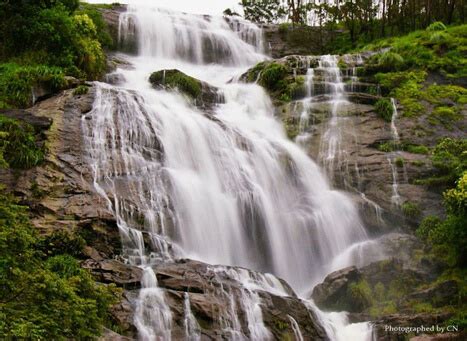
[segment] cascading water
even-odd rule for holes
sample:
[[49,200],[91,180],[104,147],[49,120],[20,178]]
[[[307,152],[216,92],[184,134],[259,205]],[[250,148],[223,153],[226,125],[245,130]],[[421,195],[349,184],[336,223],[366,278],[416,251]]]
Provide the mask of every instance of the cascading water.
[[393,111],[391,119],[391,133],[393,141],[393,145],[394,151],[389,155],[387,159],[391,170],[392,178],[392,190],[391,203],[396,206],[400,206],[401,202],[401,198],[399,194],[398,172],[397,170],[396,159],[398,155],[397,151],[395,151],[398,147],[400,142],[399,137],[398,131],[396,125],[396,120],[398,115],[397,106],[394,98],[391,98],[391,102]]
[[[121,17],[120,31],[122,39],[136,39],[139,55],[126,57],[135,68],[118,70],[126,82],[120,87],[98,83],[94,108],[83,119],[83,128],[95,181],[95,188],[106,199],[116,217],[123,241],[124,255],[130,263],[144,268],[143,287],[139,297],[135,320],[142,339],[170,339],[171,315],[151,266],[157,261],[168,261],[181,257],[196,259],[213,264],[235,265],[275,274],[285,279],[300,293],[305,293],[332,269],[334,260],[368,238],[353,202],[346,194],[332,189],[320,169],[299,147],[287,139],[281,125],[272,115],[273,109],[270,99],[260,86],[229,82],[251,65],[266,58],[262,53],[261,32],[256,26],[238,19],[230,23],[221,18],[176,13],[144,6],[130,7]],[[179,93],[151,89],[147,78],[152,71],[175,68],[218,87],[226,101],[215,106],[210,113],[204,113]],[[241,333],[235,310],[242,309],[246,313],[250,335],[259,340],[272,337],[262,321],[260,298],[251,287],[253,283],[268,291],[281,291],[279,281],[273,276],[254,281],[243,273],[229,273],[245,286],[241,308],[232,301],[232,315],[224,325],[235,335]],[[189,310],[189,302],[185,301],[187,338],[197,339],[197,329]],[[329,134],[328,157],[335,155],[338,141],[332,128]],[[324,57],[323,68],[335,68],[331,57]],[[341,94],[341,84],[335,71],[335,94]],[[341,264],[348,267],[354,259],[348,256]],[[294,327],[297,336],[301,331]]]

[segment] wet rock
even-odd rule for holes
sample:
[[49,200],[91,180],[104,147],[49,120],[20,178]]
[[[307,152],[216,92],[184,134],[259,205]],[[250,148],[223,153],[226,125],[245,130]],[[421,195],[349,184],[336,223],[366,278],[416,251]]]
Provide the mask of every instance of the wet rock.
[[327,310],[336,310],[340,311],[344,310],[349,311],[353,311],[354,303],[351,297],[348,293],[350,285],[357,282],[361,279],[362,275],[360,271],[354,266],[352,266],[332,273],[324,279],[323,283],[319,284],[314,288],[311,296],[318,307]]
[[82,267],[90,270],[91,274],[95,277],[97,281],[105,283],[114,283],[117,285],[128,289],[140,287],[142,275],[142,270],[141,268],[125,264],[117,260],[111,259],[106,259],[98,261],[90,259],[85,261],[81,264]]
[[38,133],[48,130],[52,124],[52,119],[45,117],[40,117],[33,115],[30,111],[26,110],[18,109],[0,109],[0,115],[14,119],[18,119],[27,123],[34,127],[35,132]]
[[113,48],[119,47],[119,25],[120,17],[121,13],[126,12],[127,5],[115,3],[110,6],[98,6],[97,8],[102,14],[102,16],[107,25],[108,31],[113,41]]
[[124,337],[128,337],[130,340],[137,339],[137,330],[134,324],[134,306],[131,302],[135,300],[128,291],[125,291],[120,302],[111,307],[110,311],[111,315],[111,318],[116,326],[118,326],[121,334],[124,334]]
[[98,341],[129,341],[134,340],[136,339],[124,336],[123,336],[109,329],[105,328],[104,329],[101,337],[98,338]]
[[[154,267],[159,287],[164,290],[166,300],[173,315],[172,338],[177,339],[182,339],[186,337],[184,324],[185,314],[185,299],[189,300],[190,308],[199,326],[202,339],[231,339],[234,332],[248,340],[254,338],[249,327],[253,327],[251,313],[258,302],[262,313],[264,324],[271,334],[273,339],[294,339],[294,334],[291,317],[296,321],[305,340],[323,340],[327,338],[314,313],[295,295],[290,287],[283,281],[264,274],[240,268],[232,267],[215,266],[191,260],[182,260],[177,262],[160,264]],[[128,295],[134,298],[138,297],[138,291],[133,291]],[[229,325],[232,331],[229,332],[225,325]]]
[[163,70],[152,73],[149,80],[153,87],[157,89],[166,89],[177,90],[194,101],[197,106],[206,109],[211,108],[215,105],[224,102],[223,98],[218,89],[206,83],[189,76],[178,70],[173,69],[171,70]]

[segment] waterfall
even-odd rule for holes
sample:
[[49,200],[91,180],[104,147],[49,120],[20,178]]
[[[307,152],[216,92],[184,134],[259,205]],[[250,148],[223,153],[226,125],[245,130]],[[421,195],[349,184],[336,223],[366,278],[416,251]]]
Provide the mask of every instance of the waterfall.
[[[151,267],[157,262],[163,262],[185,257],[213,264],[233,265],[270,273],[285,279],[298,293],[305,293],[332,270],[334,258],[340,257],[342,266],[351,265],[355,257],[345,257],[349,249],[367,240],[367,236],[355,205],[347,194],[332,188],[320,168],[299,146],[288,140],[279,121],[274,118],[271,100],[263,89],[255,84],[240,84],[234,80],[248,68],[264,59],[261,30],[252,24],[240,19],[228,22],[222,18],[178,13],[138,4],[121,15],[120,29],[121,39],[137,40],[138,55],[126,57],[133,67],[117,70],[125,81],[121,87],[97,82],[94,108],[83,117],[83,130],[96,191],[105,198],[116,219],[122,238],[124,257],[132,264],[144,268],[143,287],[138,298],[135,320],[142,339],[170,339],[171,315],[163,290],[157,287],[157,280]],[[261,299],[254,288],[279,294],[283,291],[277,278],[271,275],[253,279],[247,272],[228,270],[243,286],[241,308],[231,300],[231,306],[226,308],[225,328],[231,331],[232,338],[242,333],[236,310],[242,309],[246,315],[250,335],[259,340],[272,337],[262,321]],[[210,113],[202,112],[179,93],[152,89],[148,81],[151,72],[170,68],[177,69],[218,87],[224,96],[225,102],[217,104]],[[339,147],[336,110],[343,98],[343,86],[334,56],[324,56],[320,64],[336,97],[332,107],[332,121],[328,135],[327,158],[334,159]],[[198,334],[185,296],[185,315],[187,335],[196,340]],[[297,336],[301,332],[294,327]]]
[[184,298],[184,311],[185,317],[184,315],[185,335],[187,341],[200,341],[201,339],[200,331],[200,327],[196,319],[193,315],[191,311],[191,307],[190,303],[189,294],[185,291]]
[[[392,178],[392,190],[391,203],[396,206],[400,206],[401,202],[401,198],[399,194],[398,172],[397,171],[396,159],[399,154],[397,151],[393,151],[387,159],[391,170]],[[395,149],[399,147],[399,143],[400,141],[398,131],[396,125],[396,121],[398,114],[396,102],[394,98],[391,98],[391,102],[393,110],[391,121],[391,132],[393,140],[393,145]]]

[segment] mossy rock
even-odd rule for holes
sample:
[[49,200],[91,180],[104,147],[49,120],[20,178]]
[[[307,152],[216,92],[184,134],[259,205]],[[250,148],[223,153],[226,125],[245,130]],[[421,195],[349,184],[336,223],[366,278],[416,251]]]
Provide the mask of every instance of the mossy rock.
[[149,80],[153,87],[157,89],[176,90],[187,96],[189,98],[195,101],[196,105],[204,107],[211,106],[223,102],[223,98],[219,94],[218,89],[208,84],[190,76],[176,69],[169,70],[162,70],[152,73]]
[[152,73],[149,79],[152,85],[156,88],[166,88],[177,89],[181,92],[189,96],[194,99],[200,97],[202,90],[202,82],[190,76],[189,76],[178,70],[173,69],[171,70],[163,70]]

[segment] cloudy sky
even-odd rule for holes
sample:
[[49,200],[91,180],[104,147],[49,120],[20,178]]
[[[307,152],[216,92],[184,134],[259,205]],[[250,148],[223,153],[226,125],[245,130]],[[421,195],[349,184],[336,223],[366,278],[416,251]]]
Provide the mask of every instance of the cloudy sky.
[[241,0],[118,0],[120,1],[112,0],[86,0],[87,2],[96,3],[111,3],[115,2],[126,3],[143,3],[186,12],[202,14],[221,14],[227,8],[231,8],[240,11],[240,7],[238,4]]

